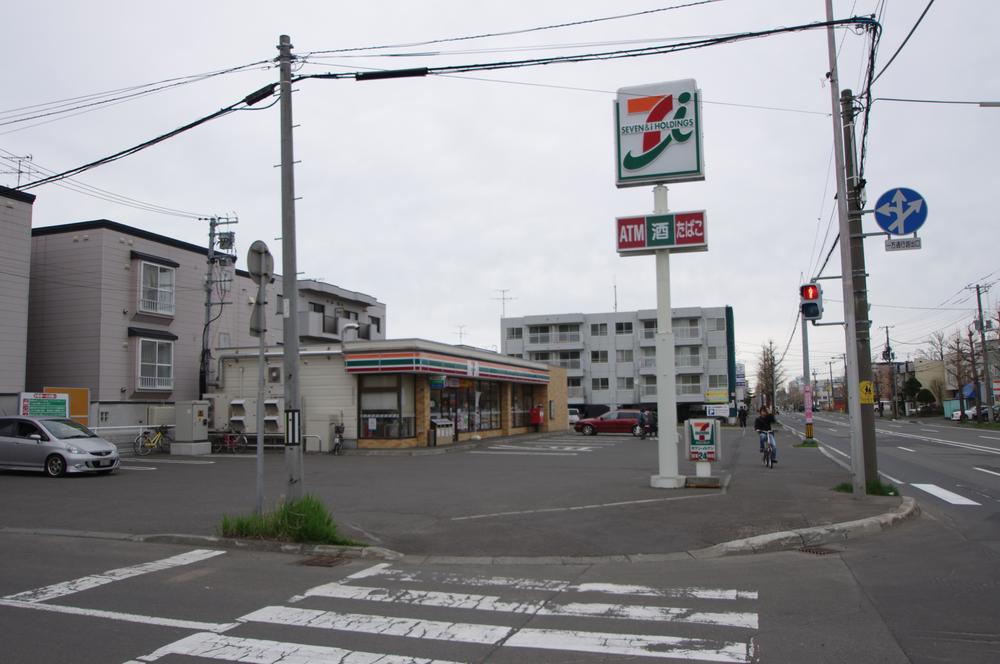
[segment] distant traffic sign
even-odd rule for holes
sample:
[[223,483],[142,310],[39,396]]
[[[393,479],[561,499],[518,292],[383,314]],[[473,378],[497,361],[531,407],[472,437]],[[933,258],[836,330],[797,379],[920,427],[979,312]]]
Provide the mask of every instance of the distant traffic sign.
[[928,214],[926,202],[918,192],[907,188],[895,188],[888,191],[879,197],[874,210],[876,223],[888,233],[896,235],[905,235],[915,233],[925,222]]

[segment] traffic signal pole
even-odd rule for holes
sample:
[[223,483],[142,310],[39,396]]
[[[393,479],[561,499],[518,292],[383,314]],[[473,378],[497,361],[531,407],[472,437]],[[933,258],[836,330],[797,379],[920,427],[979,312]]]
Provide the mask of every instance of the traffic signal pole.
[[810,445],[815,444],[813,436],[813,402],[812,385],[810,381],[809,347],[808,342],[808,321],[804,316],[800,316],[802,328],[803,366],[803,375],[805,379],[804,394],[805,428],[805,438],[803,442]]

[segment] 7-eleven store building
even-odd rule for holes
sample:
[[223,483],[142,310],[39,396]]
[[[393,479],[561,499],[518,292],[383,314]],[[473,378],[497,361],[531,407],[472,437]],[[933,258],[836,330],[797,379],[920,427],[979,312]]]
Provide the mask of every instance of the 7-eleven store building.
[[[344,424],[346,447],[366,449],[414,448],[531,432],[530,410],[540,404],[545,411],[541,431],[568,429],[567,390],[565,369],[462,346],[456,346],[417,339],[346,342],[341,345],[300,347],[300,383],[306,451],[328,451],[335,424]],[[216,429],[228,425],[256,434],[255,416],[257,381],[257,350],[231,349],[220,356],[221,390],[214,396]],[[264,407],[269,414],[265,422],[265,435],[277,443],[281,438],[283,385],[280,381],[281,351],[266,352],[267,378]],[[228,405],[228,419],[219,418]]]

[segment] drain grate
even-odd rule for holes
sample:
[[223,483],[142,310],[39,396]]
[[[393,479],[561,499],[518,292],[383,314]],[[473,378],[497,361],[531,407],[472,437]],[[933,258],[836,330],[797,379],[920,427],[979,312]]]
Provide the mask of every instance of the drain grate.
[[840,553],[838,550],[824,547],[816,546],[810,547],[804,547],[799,549],[800,552],[807,553],[815,555],[826,555]]
[[300,565],[326,567],[332,567],[348,562],[347,558],[331,555],[317,555],[305,559],[300,562]]

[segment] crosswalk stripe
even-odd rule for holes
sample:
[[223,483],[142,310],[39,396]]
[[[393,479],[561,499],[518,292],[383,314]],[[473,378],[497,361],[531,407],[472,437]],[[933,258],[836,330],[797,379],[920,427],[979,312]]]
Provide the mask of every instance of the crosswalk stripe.
[[523,590],[558,592],[570,591],[574,592],[673,598],[727,600],[757,600],[759,594],[755,591],[695,587],[679,588],[658,588],[642,585],[599,583],[593,582],[575,583],[561,580],[524,578],[501,576],[463,576],[447,572],[416,574],[395,568],[389,563],[379,563],[348,576],[346,580],[357,580],[381,576],[400,582],[422,582],[425,576],[436,583],[448,585],[462,585],[476,587],[500,587]]
[[921,484],[911,483],[911,486],[918,488],[949,503],[957,505],[968,505],[979,506],[979,503],[933,484]]
[[491,645],[636,656],[685,658],[695,660],[722,662],[749,662],[748,643],[719,641],[698,638],[531,628],[519,629],[507,626],[450,622],[271,606],[244,616],[243,621],[406,637]]
[[342,664],[459,664],[451,661],[346,650],[341,648],[226,636],[212,633],[198,633],[165,646],[148,655],[142,656],[124,664],[136,664],[152,662],[171,655],[179,655],[226,661],[263,663],[292,662],[306,663],[335,662]]
[[756,613],[699,611],[687,608],[577,602],[566,604],[556,604],[544,601],[522,602],[506,602],[495,596],[461,593],[412,590],[391,590],[383,588],[343,585],[339,583],[330,583],[308,590],[305,595],[331,598],[441,607],[452,609],[466,609],[545,616],[595,617],[632,620],[702,624],[757,629],[757,618]]
[[41,602],[90,589],[114,582],[145,574],[199,562],[223,554],[225,551],[199,549],[156,561],[107,571],[96,575],[91,575],[68,581],[7,596],[3,599],[31,602]]

